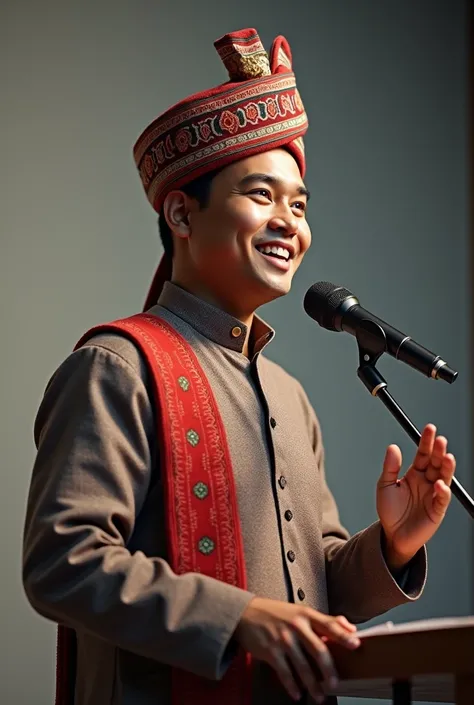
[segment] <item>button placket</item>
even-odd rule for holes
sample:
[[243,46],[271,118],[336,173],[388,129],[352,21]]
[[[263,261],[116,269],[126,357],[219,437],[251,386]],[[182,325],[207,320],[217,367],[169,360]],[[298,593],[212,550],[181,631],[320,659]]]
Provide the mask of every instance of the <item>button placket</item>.
[[297,527],[293,512],[288,505],[292,506],[291,483],[287,481],[286,477],[282,474],[278,481],[281,493],[279,499],[281,507],[283,498],[284,502],[281,510],[282,520],[282,536],[284,551],[284,555],[290,581],[295,602],[301,601],[304,599],[299,596],[305,592],[298,593],[298,590],[302,590],[301,586],[303,579],[298,563],[297,546],[298,548]]
[[[276,482],[276,508],[280,517],[282,558],[285,564],[292,596],[295,602],[302,601],[297,592],[305,579],[298,564],[298,549],[299,545],[296,522],[292,509],[293,507],[291,474],[287,480],[291,469],[287,466],[283,433],[279,434],[275,429],[280,427],[275,417],[270,414],[269,406],[258,373],[257,359],[255,369],[255,376],[266,404],[268,437],[269,446],[273,446],[274,454],[274,482]],[[276,416],[280,416],[281,409],[276,409]],[[280,443],[283,443],[283,447],[279,448]]]
[[303,531],[305,527],[305,512],[301,512],[301,504],[304,508],[305,498],[300,495],[302,483],[295,469],[294,454],[286,436],[287,425],[291,430],[292,418],[288,417],[286,405],[278,396],[278,390],[269,384],[267,397],[264,392],[265,376],[261,381],[258,371],[260,362],[256,360],[255,371],[265,403],[264,408],[266,426],[265,430],[269,448],[274,450],[272,476],[276,509],[279,521],[280,554],[287,581],[289,597],[293,602],[302,606],[308,604],[318,604],[315,600],[318,596],[318,585],[308,584],[308,575],[311,575],[312,560],[308,553],[307,539]]

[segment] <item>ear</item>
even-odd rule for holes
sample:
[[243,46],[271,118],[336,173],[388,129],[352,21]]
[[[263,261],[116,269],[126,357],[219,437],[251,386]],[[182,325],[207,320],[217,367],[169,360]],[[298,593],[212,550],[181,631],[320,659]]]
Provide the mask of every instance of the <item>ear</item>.
[[163,212],[167,223],[174,235],[183,239],[188,238],[191,234],[190,216],[191,208],[191,200],[183,191],[175,190],[167,194],[163,204]]

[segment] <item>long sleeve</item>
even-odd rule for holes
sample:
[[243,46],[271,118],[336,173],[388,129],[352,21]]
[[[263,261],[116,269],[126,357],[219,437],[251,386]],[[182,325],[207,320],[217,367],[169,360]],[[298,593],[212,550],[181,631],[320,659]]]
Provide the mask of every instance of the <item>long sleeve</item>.
[[324,479],[324,467],[322,462],[323,484],[323,543],[325,556],[329,609],[332,614],[345,614],[349,620],[355,623],[364,622],[401,604],[415,600],[421,595],[426,579],[426,550],[423,546],[408,565],[402,581],[398,582],[387,567],[382,550],[382,528],[378,521],[347,539],[342,537],[345,531],[341,526],[335,501]]
[[324,449],[319,422],[313,409],[307,399],[313,446],[321,481],[322,507],[322,528],[329,610],[330,614],[343,614],[351,621],[355,623],[366,621],[401,604],[415,600],[421,595],[426,580],[427,566],[426,550],[424,546],[413,558],[399,582],[394,577],[387,566],[383,555],[382,544],[382,528],[378,521],[351,537],[341,523],[337,506],[326,480]]
[[[252,595],[245,591],[199,574],[175,575],[165,559],[165,549],[157,555],[137,544],[136,535],[143,512],[149,517],[159,512],[160,507],[149,508],[150,491],[159,469],[156,456],[154,410],[143,378],[125,358],[105,348],[88,345],[73,353],[61,366],[49,384],[37,416],[35,435],[38,451],[31,481],[24,534],[23,577],[25,591],[32,606],[44,617],[90,633],[120,648],[214,679],[221,678],[227,665],[226,650],[239,619]],[[164,517],[157,517],[156,532]]]

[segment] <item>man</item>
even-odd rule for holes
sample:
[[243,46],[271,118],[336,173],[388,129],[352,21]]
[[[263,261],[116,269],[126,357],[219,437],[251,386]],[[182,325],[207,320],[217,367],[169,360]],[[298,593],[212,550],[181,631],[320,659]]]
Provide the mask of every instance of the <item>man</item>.
[[[291,54],[285,38],[277,37],[268,58],[254,29],[224,36],[215,44],[229,71],[230,82],[175,105],[147,128],[135,146],[135,157],[149,201],[159,214],[165,254],[147,299],[146,314],[90,331],[53,376],[38,414],[35,431],[38,450],[29,496],[24,545],[24,586],[31,604],[41,614],[73,630],[76,648],[65,667],[75,669],[73,705],[140,705],[197,702],[283,705],[303,695],[322,703],[324,689],[337,681],[329,647],[332,641],[354,649],[360,644],[354,625],[420,595],[426,576],[425,544],[436,531],[447,509],[455,461],[433,426],[426,426],[412,466],[400,481],[401,455],[396,445],[388,448],[377,490],[378,522],[351,538],[340,524],[336,505],[325,481],[324,454],[319,423],[300,384],[262,354],[275,333],[254,313],[258,307],[288,292],[294,275],[310,245],[302,138],[308,125],[291,69]],[[60,674],[65,650],[58,653]]]

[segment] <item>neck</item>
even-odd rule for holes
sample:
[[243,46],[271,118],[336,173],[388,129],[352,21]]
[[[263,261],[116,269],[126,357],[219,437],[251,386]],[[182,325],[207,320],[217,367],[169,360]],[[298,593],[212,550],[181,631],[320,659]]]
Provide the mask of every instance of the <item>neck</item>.
[[246,336],[243,347],[243,354],[249,358],[249,343],[251,330],[255,312],[252,310],[246,310],[240,303],[238,306],[227,298],[218,295],[214,292],[208,290],[206,287],[197,285],[181,279],[179,276],[173,276],[171,280],[174,284],[204,301],[224,311],[242,323],[246,328]]

